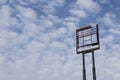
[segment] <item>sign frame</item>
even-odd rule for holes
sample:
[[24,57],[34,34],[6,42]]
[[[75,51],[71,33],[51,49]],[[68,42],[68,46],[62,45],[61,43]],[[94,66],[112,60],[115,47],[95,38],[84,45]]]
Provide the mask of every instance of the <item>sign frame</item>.
[[[100,49],[100,44],[99,44],[100,42],[99,42],[99,27],[98,27],[98,24],[96,24],[96,26],[93,27],[92,26],[87,26],[87,27],[79,28],[79,29],[76,29],[76,52],[78,54],[84,53],[85,54],[85,53],[89,53],[95,50],[97,50]],[[91,40],[91,43],[88,44],[84,44],[85,41],[84,38],[86,38],[86,37],[91,37],[90,40]],[[93,37],[92,36],[95,35],[94,37],[96,38],[96,42],[92,42]],[[82,43],[83,45],[80,45],[80,39],[82,39]],[[78,50],[83,48],[83,50]],[[89,41],[89,40],[88,40]],[[86,49],[85,48],[86,48]],[[85,50],[84,49],[85,49]]]

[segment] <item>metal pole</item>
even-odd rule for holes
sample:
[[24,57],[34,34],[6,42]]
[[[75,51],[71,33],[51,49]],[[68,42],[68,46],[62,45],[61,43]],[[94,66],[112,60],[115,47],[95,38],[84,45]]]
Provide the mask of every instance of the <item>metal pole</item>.
[[85,64],[85,56],[84,55],[86,54],[82,53],[83,65],[83,80],[86,80],[86,75]]
[[94,55],[94,51],[92,51],[92,59],[93,69],[92,67],[93,75],[93,80],[96,80],[96,75],[95,62]]

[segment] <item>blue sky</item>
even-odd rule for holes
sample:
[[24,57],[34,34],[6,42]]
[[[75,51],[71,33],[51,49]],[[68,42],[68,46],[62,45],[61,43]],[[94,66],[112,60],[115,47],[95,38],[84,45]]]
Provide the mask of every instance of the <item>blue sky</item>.
[[[75,51],[75,33],[76,29],[82,27],[90,25],[94,25],[97,23],[99,24],[100,32],[100,41],[101,49],[95,52],[96,65],[97,75],[97,80],[120,80],[120,48],[120,37],[119,39],[120,31],[120,16],[119,18],[120,10],[120,0],[0,0],[0,80],[74,80],[82,80],[82,60],[81,55],[77,55]],[[87,54],[86,57],[87,79],[92,80],[92,75],[91,54]]]

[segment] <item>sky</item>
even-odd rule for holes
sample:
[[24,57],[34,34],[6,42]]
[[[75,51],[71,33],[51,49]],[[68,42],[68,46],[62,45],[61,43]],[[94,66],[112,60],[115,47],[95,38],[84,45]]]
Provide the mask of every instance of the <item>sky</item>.
[[[0,80],[82,80],[82,58],[81,54],[77,55],[75,50],[76,44],[75,33],[76,29],[90,25],[99,24],[100,40],[100,50],[95,51],[96,69],[97,80],[120,80],[120,36],[119,38],[120,32],[120,16],[119,18],[120,10],[120,0],[0,0]],[[87,79],[92,80],[92,67],[91,54],[86,54],[86,65]]]

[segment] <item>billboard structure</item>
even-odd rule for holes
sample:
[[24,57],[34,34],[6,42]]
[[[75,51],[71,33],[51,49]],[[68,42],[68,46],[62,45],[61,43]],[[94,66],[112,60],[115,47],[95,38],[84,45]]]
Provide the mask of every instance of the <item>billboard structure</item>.
[[93,69],[93,80],[96,80],[96,75],[95,64],[94,55],[94,51],[100,49],[99,38],[99,28],[97,23],[96,26],[92,27],[94,26],[89,26],[77,29],[76,32],[76,53],[78,54],[82,54],[83,62],[83,80],[86,80],[86,76],[85,63],[85,54],[88,53],[92,53],[92,57]]

